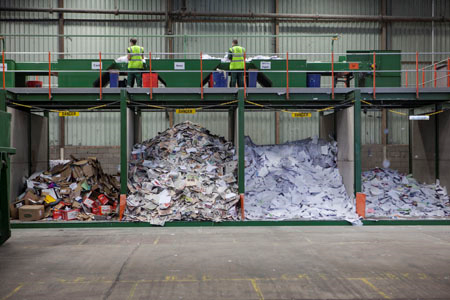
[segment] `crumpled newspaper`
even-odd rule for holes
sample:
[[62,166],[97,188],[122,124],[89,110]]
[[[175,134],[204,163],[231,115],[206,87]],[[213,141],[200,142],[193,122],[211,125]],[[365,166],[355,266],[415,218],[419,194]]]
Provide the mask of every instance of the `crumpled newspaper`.
[[410,175],[406,175],[390,169],[375,168],[362,174],[363,180],[363,191],[366,195],[366,217],[400,217],[404,216],[413,217],[441,217],[450,216],[450,203],[446,188],[441,186],[438,181],[434,184],[420,184]]
[[316,137],[277,145],[265,145],[261,146],[253,144],[250,138],[246,138],[245,150],[246,156],[246,189],[244,210],[246,218],[252,220],[287,220],[292,219],[333,220],[344,219],[356,225],[362,224],[357,216],[353,197],[347,194],[343,182],[336,165],[337,149],[337,142],[329,143]]
[[124,217],[125,221],[142,221],[157,225],[164,225],[165,222],[177,220],[185,221],[204,220],[217,222],[237,219],[236,204],[239,199],[237,187],[237,161],[233,145],[222,137],[214,135],[199,125],[187,121],[168,129],[152,139],[139,144],[134,145],[129,166],[128,181],[129,194],[127,198],[127,207]]

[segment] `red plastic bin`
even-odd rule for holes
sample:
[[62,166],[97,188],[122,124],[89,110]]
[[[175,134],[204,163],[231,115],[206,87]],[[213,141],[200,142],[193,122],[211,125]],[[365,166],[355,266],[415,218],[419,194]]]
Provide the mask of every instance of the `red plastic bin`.
[[144,73],[142,77],[143,81],[143,87],[148,88],[152,87],[157,88],[158,86],[158,74],[156,73]]
[[43,82],[41,81],[27,81],[26,83],[27,87],[36,88],[41,88],[43,86]]

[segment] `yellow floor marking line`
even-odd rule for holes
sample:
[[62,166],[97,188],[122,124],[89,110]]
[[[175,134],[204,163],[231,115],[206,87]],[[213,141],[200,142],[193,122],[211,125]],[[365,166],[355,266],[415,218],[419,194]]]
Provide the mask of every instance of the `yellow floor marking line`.
[[346,278],[349,280],[359,280],[366,284],[367,285],[373,290],[376,292],[385,299],[393,299],[385,293],[379,289],[374,285],[366,278]]
[[136,282],[132,287],[130,291],[127,299],[130,300],[133,298],[137,287],[139,283],[140,282]]
[[157,245],[159,241],[160,237],[161,236],[158,236],[153,243],[155,245]]
[[250,279],[251,285],[252,283],[253,288],[258,295],[259,299],[260,300],[264,300],[264,297],[255,279]]
[[19,291],[23,286],[22,282],[21,284],[20,284],[12,291],[7,295],[0,300],[5,300],[9,298]]

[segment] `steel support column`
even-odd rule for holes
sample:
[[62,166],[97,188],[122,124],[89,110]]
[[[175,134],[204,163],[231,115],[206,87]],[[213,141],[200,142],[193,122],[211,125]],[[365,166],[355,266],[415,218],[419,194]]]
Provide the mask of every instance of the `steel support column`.
[[354,189],[355,195],[357,192],[361,192],[361,94],[360,90],[355,90],[354,93],[355,100],[354,107]]
[[[413,121],[408,121],[408,131],[409,136],[408,143],[408,150],[409,170],[409,174],[412,174],[413,172],[413,158],[412,149],[413,131]],[[410,115],[414,115],[414,109],[409,109],[408,112],[408,120]]]
[[[58,15],[58,35],[60,35],[58,38],[58,52],[60,52],[59,57],[59,59],[64,59],[64,54],[63,54],[65,46],[64,41],[64,14],[63,12],[59,12]],[[64,8],[64,0],[58,0],[58,8]]]
[[244,121],[244,114],[245,106],[244,97],[244,93],[243,89],[239,89],[238,94],[238,101],[239,99],[238,107],[238,179],[239,193],[244,195],[245,191],[245,157],[244,136],[244,130],[245,126]]
[[233,108],[232,108],[228,110],[228,140],[233,142],[232,143],[235,145],[237,144],[236,141],[235,133],[236,127],[236,110]]
[[47,136],[48,138],[46,147],[47,149],[47,169],[51,168],[50,167],[50,162],[49,164],[50,158],[50,126],[49,117],[49,113],[48,111],[44,111],[44,116],[47,120]]
[[[279,36],[278,38],[279,32],[279,23],[277,19],[275,18],[274,17],[273,24],[273,34],[275,35],[274,42],[274,51],[275,53],[279,53]],[[274,13],[278,14],[279,12],[279,0],[273,0],[274,2]]]
[[120,135],[120,194],[126,194],[127,192],[127,150],[127,93],[126,89],[122,89],[120,96],[120,128],[121,126]]
[[[439,142],[440,144],[439,135],[439,114],[437,114],[434,116],[435,122],[435,179],[439,179],[440,177],[440,173],[439,162],[440,158],[439,153]],[[436,104],[435,107],[435,111],[439,111],[442,109],[442,105],[440,104]]]

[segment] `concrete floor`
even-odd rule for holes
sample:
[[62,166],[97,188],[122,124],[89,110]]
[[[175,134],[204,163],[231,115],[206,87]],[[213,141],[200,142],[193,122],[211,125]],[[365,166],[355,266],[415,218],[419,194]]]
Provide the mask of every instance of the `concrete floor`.
[[171,228],[81,229],[14,229],[12,238],[0,248],[0,299],[226,299],[450,299],[450,226],[422,226],[406,227],[393,226],[389,227],[285,227]]

